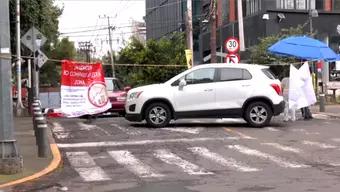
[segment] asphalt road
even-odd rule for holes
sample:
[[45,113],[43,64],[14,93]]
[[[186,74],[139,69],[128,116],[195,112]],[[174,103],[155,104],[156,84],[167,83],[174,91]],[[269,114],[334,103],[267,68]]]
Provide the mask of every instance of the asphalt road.
[[234,119],[183,120],[174,122],[169,127],[161,129],[146,128],[144,124],[132,124],[120,117],[100,118],[89,125],[84,119],[59,119],[54,121],[52,125],[55,139],[59,146],[63,156],[63,164],[57,171],[39,180],[15,187],[12,191],[48,192],[61,191],[84,192],[107,192],[111,191],[126,192],[261,192],[313,191],[332,192],[340,191],[340,120],[318,116],[314,119],[309,121],[300,120],[286,123],[282,122],[280,117],[274,119],[270,127],[262,128],[250,128],[242,120]]

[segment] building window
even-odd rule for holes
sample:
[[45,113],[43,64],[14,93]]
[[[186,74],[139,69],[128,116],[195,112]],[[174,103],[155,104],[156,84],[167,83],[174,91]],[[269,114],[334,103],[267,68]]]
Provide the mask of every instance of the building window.
[[340,0],[334,0],[334,10],[338,10],[339,12],[340,8]]
[[[309,1],[311,0],[277,0],[277,8],[280,9],[292,9],[305,10],[309,9]],[[313,0],[312,0],[312,4],[313,2]],[[314,0],[314,4],[315,2],[315,0]]]
[[261,0],[243,0],[243,16],[248,16],[256,14],[259,12],[260,12],[261,8]]

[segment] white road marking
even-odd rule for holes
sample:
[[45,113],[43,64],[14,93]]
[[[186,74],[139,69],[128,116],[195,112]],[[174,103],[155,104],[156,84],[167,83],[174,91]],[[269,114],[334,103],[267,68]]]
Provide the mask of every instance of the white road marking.
[[102,132],[108,136],[112,136],[111,135],[109,132],[102,128],[96,125],[94,125],[86,124],[82,122],[79,122],[77,123],[79,127],[80,125],[80,130],[90,131],[93,130],[98,130]]
[[193,142],[214,141],[218,141],[233,140],[237,140],[240,138],[236,137],[230,137],[212,138],[206,137],[204,138],[191,138],[171,139],[151,140],[130,141],[116,141],[118,142],[112,141],[95,142],[75,143],[61,143],[57,144],[59,148],[71,148],[92,147],[108,147],[119,146],[140,145],[152,144],[163,143],[167,143],[188,142]]
[[308,145],[314,146],[325,149],[332,149],[337,148],[336,146],[323,143],[317,142],[307,141],[303,141],[303,144]]
[[240,138],[245,139],[255,140],[258,139],[244,134],[238,131],[227,128],[224,128],[224,130],[230,133],[239,135]]
[[269,131],[277,132],[281,131],[280,130],[270,127],[265,128]]
[[252,149],[239,145],[229,145],[228,148],[236,150],[244,154],[255,156],[256,156],[263,159],[267,159],[272,161],[278,164],[279,166],[287,168],[304,168],[309,167],[308,165],[300,164],[294,162],[290,162],[278,157],[265,153]]
[[328,115],[322,114],[313,114],[313,118],[318,119],[325,120],[330,119]]
[[250,167],[239,162],[232,158],[225,158],[218,154],[210,151],[206,148],[202,147],[194,147],[190,148],[187,148],[191,151],[196,154],[213,161],[221,165],[231,168],[231,169],[243,172],[250,172],[259,171],[259,169]]
[[160,130],[166,130],[168,131],[179,132],[193,134],[199,134],[201,130],[202,132],[203,128],[182,128],[176,127],[174,128],[163,128]]
[[154,155],[158,158],[166,163],[173,165],[175,165],[183,169],[183,171],[191,175],[211,175],[214,173],[207,171],[192,163],[187,161],[176,155],[167,150],[163,149],[158,149],[160,150],[156,150]]
[[138,130],[132,130],[128,128],[120,126],[121,125],[115,124],[111,124],[111,126],[113,126],[119,129],[125,133],[129,135],[141,135],[142,133]]
[[122,150],[120,151],[108,151],[109,155],[117,161],[118,163],[123,165],[128,169],[135,174],[140,177],[146,178],[147,177],[163,177],[164,175],[156,173],[155,172],[152,168],[147,165],[146,165],[132,155],[129,151]]
[[297,153],[301,153],[301,150],[299,149],[287,146],[284,146],[280,144],[276,143],[261,143],[262,145],[266,145],[274,147],[274,148],[289,152]]
[[221,119],[217,119],[216,122],[219,123],[245,123],[245,120],[240,118],[223,118]]
[[111,179],[100,167],[96,165],[95,161],[92,158],[88,153],[89,152],[66,152],[66,155],[69,161],[72,166],[78,173],[82,178],[85,181],[100,181],[111,180]]
[[331,140],[335,142],[340,142],[340,138],[332,138]]
[[303,133],[307,135],[318,135],[321,133],[317,132],[309,132],[303,129],[292,129],[293,132],[299,132]]
[[52,130],[57,139],[63,139],[70,138],[72,137],[70,133],[71,132],[67,132],[64,127],[60,124],[56,122],[51,123],[53,124]]

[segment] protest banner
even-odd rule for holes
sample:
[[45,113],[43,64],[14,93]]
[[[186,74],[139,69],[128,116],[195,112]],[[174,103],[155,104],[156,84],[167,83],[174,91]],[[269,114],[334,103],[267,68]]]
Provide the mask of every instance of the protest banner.
[[74,62],[76,61],[63,60],[62,63],[61,88],[61,110],[65,117],[77,117],[89,114],[90,115],[96,114],[104,112],[110,108],[111,104],[109,100],[104,79],[104,75],[101,63],[93,63],[93,64]]

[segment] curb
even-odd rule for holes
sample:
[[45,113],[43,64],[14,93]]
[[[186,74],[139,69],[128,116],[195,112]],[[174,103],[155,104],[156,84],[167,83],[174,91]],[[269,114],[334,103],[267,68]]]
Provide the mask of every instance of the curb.
[[50,147],[53,158],[49,165],[47,167],[40,171],[35,173],[32,175],[16,180],[0,185],[0,189],[2,188],[9,187],[20,184],[37,179],[53,171],[58,168],[58,167],[61,162],[61,154],[58,147],[53,138],[54,137],[49,137],[49,139],[51,142]]
[[314,112],[313,115],[316,114],[317,115],[321,115],[326,116],[331,119],[340,119],[340,115],[335,114],[331,113],[323,112]]

